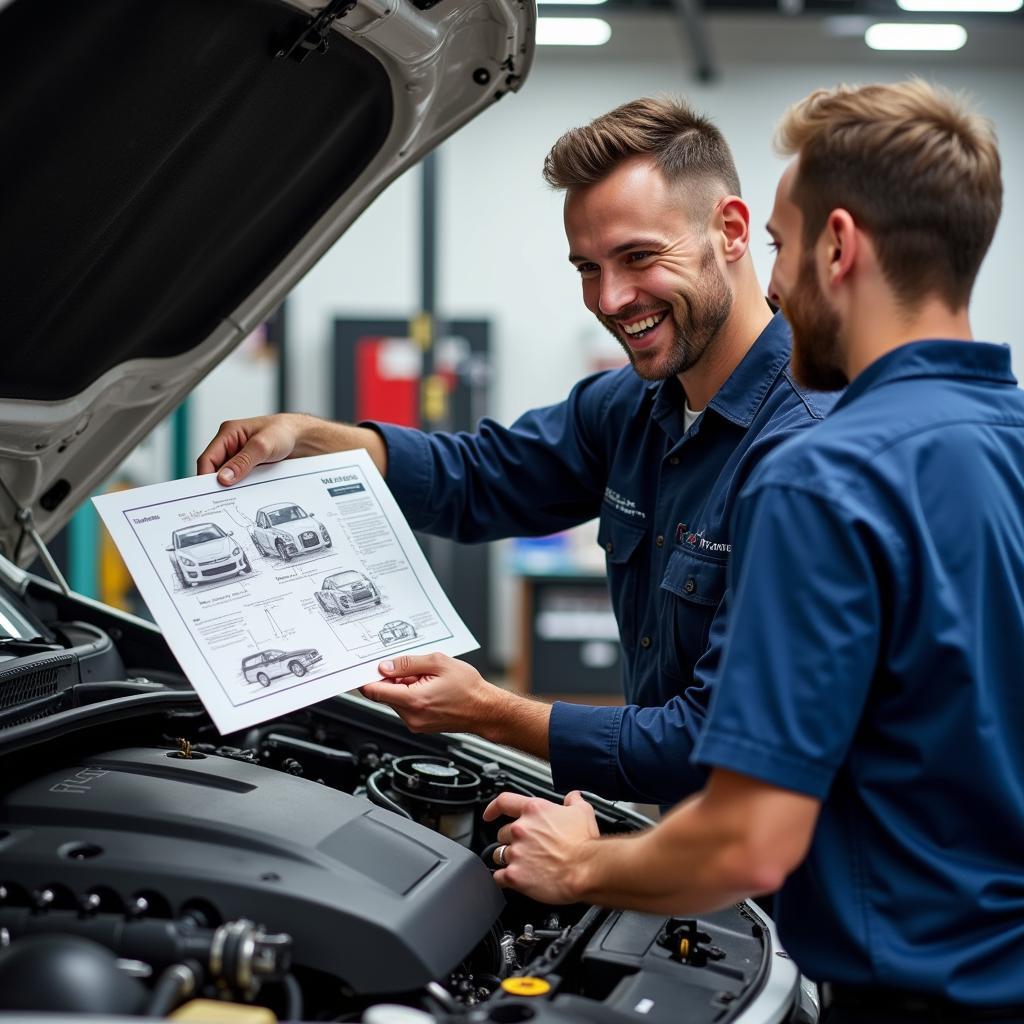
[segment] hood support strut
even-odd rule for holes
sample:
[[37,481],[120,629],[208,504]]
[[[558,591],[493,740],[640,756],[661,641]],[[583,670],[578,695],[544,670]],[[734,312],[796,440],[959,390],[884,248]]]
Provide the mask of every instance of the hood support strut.
[[44,541],[35,528],[32,509],[21,505],[1,477],[0,485],[15,508],[15,518],[22,528],[11,557],[15,565],[26,537],[30,539],[50,576],[66,596],[71,596],[72,590],[49,551]]
[[69,585],[49,551],[45,543],[34,527],[33,515],[31,508],[19,507],[15,515],[23,528],[15,549],[15,562],[17,562],[17,556],[26,535],[30,538],[49,574],[67,597],[73,594]]

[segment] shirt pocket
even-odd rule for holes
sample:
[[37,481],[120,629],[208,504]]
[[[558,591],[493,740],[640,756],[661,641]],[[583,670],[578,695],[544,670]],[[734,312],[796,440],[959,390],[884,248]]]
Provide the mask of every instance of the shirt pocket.
[[609,590],[622,644],[628,647],[633,646],[637,625],[637,602],[639,566],[636,554],[641,541],[646,533],[646,528],[623,522],[609,514],[600,516],[598,533],[598,543],[605,552]]
[[678,546],[671,554],[661,583],[663,615],[666,627],[662,632],[664,639],[660,664],[663,677],[676,679],[682,688],[689,686],[693,678],[693,666],[707,648],[710,626],[724,595],[726,586],[727,561],[710,558]]

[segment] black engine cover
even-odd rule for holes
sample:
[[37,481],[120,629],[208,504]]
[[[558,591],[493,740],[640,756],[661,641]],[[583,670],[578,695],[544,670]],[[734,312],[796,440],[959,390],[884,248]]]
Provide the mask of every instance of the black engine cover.
[[[208,901],[225,920],[245,917],[294,937],[294,962],[338,976],[357,994],[408,991],[445,976],[484,937],[504,904],[485,866],[472,852],[417,824],[359,798],[272,770],[216,756],[187,760],[166,751],[142,748],[112,751],[33,780],[0,798],[0,877],[28,891],[58,885],[78,897],[102,885],[128,901],[140,892],[159,893],[176,913],[189,901]],[[76,843],[91,845],[89,857],[75,856]]]

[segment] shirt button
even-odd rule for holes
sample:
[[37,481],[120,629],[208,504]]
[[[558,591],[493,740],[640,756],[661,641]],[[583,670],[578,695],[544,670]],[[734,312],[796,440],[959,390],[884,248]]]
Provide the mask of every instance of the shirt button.
[[608,553],[611,553],[613,550],[613,543],[609,541],[605,544],[605,548]]
[[650,636],[646,635],[641,638],[640,643],[642,647],[646,649],[650,647],[652,642]]
[[686,593],[690,594],[694,592],[696,588],[696,583],[693,577],[689,577],[686,581],[683,588]]
[[678,456],[673,456],[669,458],[669,463],[674,466],[679,464],[680,460]]
[[660,549],[664,544],[664,536],[659,534],[656,538],[656,544]]

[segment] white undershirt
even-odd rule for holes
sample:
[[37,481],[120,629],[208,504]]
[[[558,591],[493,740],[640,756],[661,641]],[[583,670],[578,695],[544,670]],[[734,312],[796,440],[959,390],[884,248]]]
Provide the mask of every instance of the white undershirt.
[[695,411],[690,408],[687,402],[684,401],[684,428],[687,433],[693,425],[700,417],[703,413],[704,409]]

